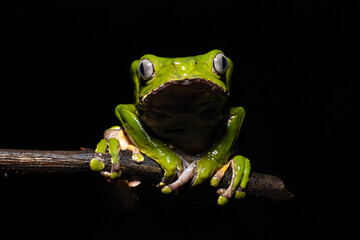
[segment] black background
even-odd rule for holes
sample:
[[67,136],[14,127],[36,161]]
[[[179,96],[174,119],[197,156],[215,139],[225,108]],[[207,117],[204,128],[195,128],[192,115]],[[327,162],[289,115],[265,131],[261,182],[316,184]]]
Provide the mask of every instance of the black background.
[[248,239],[275,239],[317,236],[338,232],[342,234],[347,231],[329,227],[343,220],[334,215],[344,211],[337,202],[344,194],[342,172],[347,172],[351,146],[346,140],[351,138],[355,96],[354,81],[359,79],[358,55],[359,3],[354,1],[249,1],[239,3],[235,1],[98,1],[15,1],[5,11],[2,30],[2,43],[1,129],[0,148],[75,150],[81,147],[94,148],[106,128],[119,124],[114,114],[114,107],[120,103],[132,103],[133,95],[129,74],[129,67],[132,61],[148,53],[166,57],[176,57],[202,54],[216,48],[222,50],[235,64],[231,93],[231,105],[242,105],[247,113],[239,139],[240,153],[251,160],[253,171],[271,174],[281,177],[296,198],[289,202],[277,202],[250,197],[240,201],[232,201],[227,207],[217,207],[215,190],[201,199],[195,192],[178,199],[164,198],[140,191],[138,209],[125,211],[107,185],[100,177],[92,175],[76,176],[47,176],[1,173],[0,183],[2,218],[5,223],[0,227],[10,231],[19,228],[28,236],[46,236],[50,233],[56,236],[103,237],[110,236],[132,236],[205,237],[229,237],[234,233]]

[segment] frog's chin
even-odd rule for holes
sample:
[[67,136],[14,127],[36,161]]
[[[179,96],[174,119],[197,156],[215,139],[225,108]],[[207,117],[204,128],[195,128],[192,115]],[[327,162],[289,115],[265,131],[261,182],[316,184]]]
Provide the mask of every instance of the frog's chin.
[[151,102],[157,99],[161,99],[165,100],[168,98],[169,100],[174,98],[176,96],[177,100],[188,100],[186,99],[181,99],[184,97],[192,96],[200,94],[203,98],[205,97],[209,97],[208,100],[212,99],[214,100],[227,99],[228,95],[228,91],[222,87],[208,80],[200,78],[195,78],[197,79],[193,79],[173,80],[161,85],[148,94],[142,97],[141,101],[145,106],[149,102]]

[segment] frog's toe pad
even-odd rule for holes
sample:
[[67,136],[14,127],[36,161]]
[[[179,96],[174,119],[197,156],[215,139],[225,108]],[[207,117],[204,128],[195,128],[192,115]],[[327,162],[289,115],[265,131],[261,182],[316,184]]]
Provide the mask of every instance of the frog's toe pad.
[[110,173],[110,177],[112,180],[120,177],[122,173],[121,171],[117,172],[112,172]]
[[162,188],[161,191],[163,194],[168,194],[172,193],[172,189],[168,186],[166,186]]
[[244,191],[239,191],[238,189],[235,193],[235,198],[238,199],[245,198],[246,194]]
[[223,196],[219,196],[218,201],[218,205],[222,206],[226,205],[229,201],[229,199],[227,197]]
[[144,158],[142,154],[140,153],[135,153],[132,155],[132,159],[138,163],[140,163],[144,161]]
[[92,171],[102,171],[104,168],[105,167],[104,162],[99,160],[95,158],[93,158],[90,162],[90,167]]

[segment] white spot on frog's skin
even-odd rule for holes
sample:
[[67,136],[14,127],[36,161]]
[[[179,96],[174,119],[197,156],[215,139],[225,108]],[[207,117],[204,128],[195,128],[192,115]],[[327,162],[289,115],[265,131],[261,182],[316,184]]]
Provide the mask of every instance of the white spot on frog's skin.
[[182,83],[183,86],[186,86],[191,84],[191,81],[187,79],[185,80],[183,80]]

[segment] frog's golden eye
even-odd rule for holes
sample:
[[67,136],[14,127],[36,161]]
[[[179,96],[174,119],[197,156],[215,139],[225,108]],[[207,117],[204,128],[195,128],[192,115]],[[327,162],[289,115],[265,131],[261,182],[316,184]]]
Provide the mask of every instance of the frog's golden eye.
[[150,60],[148,59],[142,59],[139,64],[138,67],[138,72],[143,80],[149,80],[153,78],[155,74],[154,67]]
[[229,64],[228,63],[227,59],[225,55],[221,53],[219,53],[214,57],[213,62],[213,68],[218,75],[221,75],[225,73],[227,69]]

